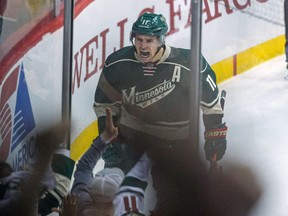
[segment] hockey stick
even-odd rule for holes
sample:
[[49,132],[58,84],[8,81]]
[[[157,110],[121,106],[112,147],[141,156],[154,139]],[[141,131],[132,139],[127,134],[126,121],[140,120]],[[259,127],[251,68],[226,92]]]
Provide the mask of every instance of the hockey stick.
[[[211,175],[217,175],[222,174],[222,166],[219,166],[218,162],[217,161],[217,156],[216,152],[213,156],[213,157],[210,161],[210,166],[209,171]],[[224,111],[224,107],[226,99],[226,91],[224,90],[223,89],[221,93],[220,104],[223,111]]]

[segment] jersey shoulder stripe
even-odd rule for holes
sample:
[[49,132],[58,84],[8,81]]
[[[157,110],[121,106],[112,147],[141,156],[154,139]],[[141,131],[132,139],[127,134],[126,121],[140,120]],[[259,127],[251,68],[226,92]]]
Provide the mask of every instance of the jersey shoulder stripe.
[[122,61],[126,59],[127,60],[132,60],[137,61],[134,54],[134,48],[131,46],[126,46],[128,47],[120,48],[122,49],[116,51],[108,56],[106,61],[105,62],[106,65],[109,65],[115,62]]

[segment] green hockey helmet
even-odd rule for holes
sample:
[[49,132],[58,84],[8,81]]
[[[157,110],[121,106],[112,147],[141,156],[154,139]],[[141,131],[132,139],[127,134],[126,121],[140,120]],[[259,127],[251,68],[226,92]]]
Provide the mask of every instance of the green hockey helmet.
[[167,32],[168,28],[165,17],[161,14],[156,14],[144,12],[146,13],[143,14],[134,22],[130,36],[130,39],[131,43],[133,39],[136,35],[137,34],[142,35],[153,36],[157,36],[159,37],[161,42],[164,43],[164,38]]

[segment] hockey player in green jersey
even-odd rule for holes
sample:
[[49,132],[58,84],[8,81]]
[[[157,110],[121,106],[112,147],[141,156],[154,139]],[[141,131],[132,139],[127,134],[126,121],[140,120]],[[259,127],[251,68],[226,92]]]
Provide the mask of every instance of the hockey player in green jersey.
[[[95,94],[94,109],[97,115],[99,132],[103,131],[105,127],[105,110],[108,106],[112,111],[114,122],[119,128],[119,138],[111,143],[111,147],[102,155],[106,166],[111,167],[116,166],[121,168],[126,174],[136,162],[141,154],[146,150],[153,162],[151,172],[153,180],[153,185],[157,192],[157,203],[154,215],[180,215],[183,210],[193,206],[193,201],[186,199],[195,188],[191,173],[197,165],[194,161],[198,153],[192,151],[188,141],[189,125],[189,96],[190,58],[191,50],[172,47],[165,44],[165,38],[168,28],[165,18],[161,14],[143,13],[133,25],[130,37],[132,46],[125,47],[111,54],[106,60]],[[227,126],[222,122],[223,112],[220,104],[219,91],[216,81],[215,73],[205,59],[202,56],[201,84],[202,88],[201,107],[203,114],[203,120],[205,128],[205,143],[204,147],[207,160],[220,160],[224,155],[226,148],[226,136]]]

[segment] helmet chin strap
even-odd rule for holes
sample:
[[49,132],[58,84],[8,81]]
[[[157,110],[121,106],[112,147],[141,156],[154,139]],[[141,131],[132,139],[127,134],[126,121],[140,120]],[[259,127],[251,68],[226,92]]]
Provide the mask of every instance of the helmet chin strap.
[[162,42],[161,46],[158,47],[156,52],[152,59],[154,59],[154,58],[163,47],[163,50],[165,50],[165,44],[163,43]]
[[165,44],[161,44],[163,45],[159,46],[155,54],[152,58],[152,63],[158,62],[161,58],[162,56],[161,54],[160,56],[159,50],[160,52],[161,50],[163,55],[163,51],[164,52],[166,47],[165,48]]

